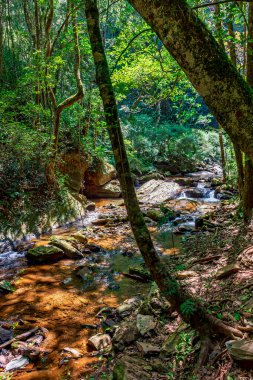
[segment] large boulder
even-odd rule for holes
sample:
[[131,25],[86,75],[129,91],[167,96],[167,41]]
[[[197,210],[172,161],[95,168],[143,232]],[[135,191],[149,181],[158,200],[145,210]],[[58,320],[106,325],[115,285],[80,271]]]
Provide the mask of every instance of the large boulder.
[[93,185],[98,186],[102,186],[111,181],[111,180],[116,178],[116,169],[110,164],[105,161],[100,159],[96,159],[95,161],[94,159],[92,166],[88,168],[88,169],[85,174],[84,178],[85,184]]
[[180,186],[176,183],[173,181],[154,180],[150,180],[138,189],[137,194],[140,201],[147,203],[160,203],[168,200],[171,199],[176,196],[176,195],[180,190]]
[[119,198],[121,195],[121,190],[120,185],[118,180],[113,180],[101,186],[97,186],[93,184],[86,184],[85,187],[85,193],[88,198]]
[[62,155],[60,163],[58,165],[60,172],[65,175],[66,186],[70,189],[71,193],[79,193],[82,188],[84,175],[89,165],[90,160],[88,155],[85,155],[75,151],[73,152],[66,153]]
[[46,246],[39,246],[31,249],[27,252],[26,256],[29,262],[37,264],[42,263],[54,262],[57,261],[66,257],[66,256],[63,250],[57,247],[49,245],[44,245]]

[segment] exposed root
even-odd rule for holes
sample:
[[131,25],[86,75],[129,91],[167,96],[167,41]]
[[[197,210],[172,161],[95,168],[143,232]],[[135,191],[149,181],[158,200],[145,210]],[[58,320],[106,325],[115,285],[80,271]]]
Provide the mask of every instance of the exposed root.
[[195,374],[197,374],[202,366],[204,365],[207,360],[208,356],[210,351],[213,346],[211,339],[207,336],[203,336],[202,338],[201,336],[201,345],[200,352],[199,356],[198,361],[195,367]]
[[243,338],[243,332],[238,329],[228,325],[216,318],[212,316],[208,316],[208,320],[210,323],[211,331],[215,332],[213,333],[218,333],[224,335],[233,339],[236,339]]

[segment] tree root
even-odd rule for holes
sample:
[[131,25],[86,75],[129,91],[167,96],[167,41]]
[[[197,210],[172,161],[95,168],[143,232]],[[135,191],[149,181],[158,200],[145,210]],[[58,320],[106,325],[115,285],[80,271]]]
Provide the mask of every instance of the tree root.
[[216,318],[210,315],[209,315],[207,319],[210,324],[210,328],[211,332],[218,333],[224,335],[233,339],[236,339],[243,338],[243,332],[238,329],[228,325]]
[[199,357],[194,371],[196,375],[197,374],[202,366],[204,365],[208,357],[210,351],[213,346],[212,342],[209,336],[205,336],[201,337],[201,344]]

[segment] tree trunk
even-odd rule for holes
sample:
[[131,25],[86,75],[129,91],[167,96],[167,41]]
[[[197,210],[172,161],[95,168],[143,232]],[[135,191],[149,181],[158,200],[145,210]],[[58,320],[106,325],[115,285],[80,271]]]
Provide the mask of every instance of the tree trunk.
[[219,137],[219,141],[221,157],[222,170],[223,176],[223,181],[225,184],[227,179],[226,176],[226,166],[225,149],[223,139],[222,129],[219,125],[219,133],[218,131]]
[[241,200],[243,200],[244,188],[244,172],[243,155],[240,148],[238,144],[234,142],[233,145],[233,147],[235,155],[237,170],[237,177],[238,189],[239,195]]
[[182,316],[184,320],[194,328],[199,331],[202,337],[209,336],[212,332],[225,334],[230,336],[235,335],[242,336],[240,332],[226,325],[220,321],[206,313],[205,309],[189,294],[181,288],[179,284],[170,273],[159,257],[155,249],[148,229],[145,223],[144,218],[139,206],[132,178],[122,133],[118,113],[117,107],[101,36],[99,25],[99,13],[96,0],[85,0],[85,9],[88,29],[91,45],[93,57],[96,69],[96,78],[103,104],[105,117],[114,155],[116,166],[129,219],[134,236],[145,263],[153,278],[156,282],[162,293]]
[[[246,157],[245,163],[244,186],[243,207],[244,213],[244,217],[245,221],[250,221],[252,217],[253,209],[253,168],[252,163],[248,157]],[[247,81],[250,87],[253,88],[253,3],[249,3],[248,16],[248,28],[247,51]]]
[[250,158],[253,162],[253,100],[250,89],[226,55],[224,51],[219,45],[203,23],[197,16],[194,10],[190,9],[185,0],[127,0],[141,15],[157,34],[169,52],[173,56],[184,71],[197,91],[201,95],[220,125],[224,128],[233,141],[237,141],[240,147]]
[[3,0],[0,5],[0,86],[2,85],[4,77],[4,17],[5,7],[5,3]]

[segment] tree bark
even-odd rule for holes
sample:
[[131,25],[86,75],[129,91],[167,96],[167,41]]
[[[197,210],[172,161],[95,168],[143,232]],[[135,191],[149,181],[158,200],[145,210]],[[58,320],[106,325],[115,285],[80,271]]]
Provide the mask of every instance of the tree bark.
[[144,218],[139,206],[132,178],[120,124],[116,102],[112,85],[108,66],[104,50],[99,24],[99,13],[96,0],[85,0],[85,9],[88,29],[91,45],[93,57],[96,69],[96,78],[104,108],[104,112],[117,170],[126,207],[129,219],[134,236],[145,263],[155,281],[163,294],[177,311],[182,315],[183,319],[199,332],[203,337],[209,335],[213,332],[220,333],[231,336],[235,335],[242,336],[239,331],[226,325],[212,316],[206,313],[205,309],[188,293],[181,288],[179,284],[169,272],[167,268],[162,262],[155,249],[148,229],[145,223]]
[[216,118],[218,122],[225,130],[233,141],[237,141],[240,147],[250,158],[253,162],[253,100],[250,88],[237,71],[226,55],[224,51],[215,40],[206,27],[184,0],[127,0],[141,15],[157,34],[169,52],[174,57],[198,92],[203,98],[210,110]]
[[[252,217],[253,211],[253,167],[252,163],[248,157],[246,157],[245,162],[244,185],[243,207],[244,213],[244,218],[246,222],[250,221]],[[250,3],[248,10],[248,27],[247,50],[247,81],[250,87],[253,88],[253,3]]]
[[5,5],[5,1],[2,1],[0,5],[0,85],[2,84],[4,76],[4,21]]
[[218,131],[219,137],[219,141],[221,157],[222,170],[223,176],[223,181],[225,184],[227,179],[226,172],[226,166],[225,149],[223,140],[222,129],[219,125],[219,133]]

